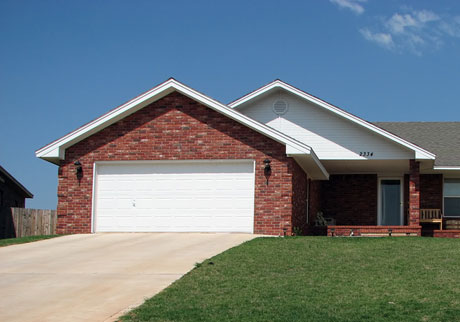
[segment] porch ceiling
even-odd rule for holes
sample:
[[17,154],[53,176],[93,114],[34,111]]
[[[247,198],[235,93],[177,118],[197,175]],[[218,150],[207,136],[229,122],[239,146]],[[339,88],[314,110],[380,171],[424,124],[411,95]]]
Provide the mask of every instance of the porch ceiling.
[[321,162],[330,174],[334,174],[373,173],[384,174],[386,173],[390,174],[395,173],[393,174],[409,173],[409,160],[321,160]]

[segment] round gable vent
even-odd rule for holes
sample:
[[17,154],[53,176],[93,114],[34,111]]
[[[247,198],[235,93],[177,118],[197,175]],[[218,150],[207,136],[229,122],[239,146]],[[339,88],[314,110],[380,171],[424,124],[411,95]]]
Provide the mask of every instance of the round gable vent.
[[273,109],[274,113],[278,115],[282,115],[286,113],[288,109],[288,105],[286,101],[279,99],[275,101],[273,105]]

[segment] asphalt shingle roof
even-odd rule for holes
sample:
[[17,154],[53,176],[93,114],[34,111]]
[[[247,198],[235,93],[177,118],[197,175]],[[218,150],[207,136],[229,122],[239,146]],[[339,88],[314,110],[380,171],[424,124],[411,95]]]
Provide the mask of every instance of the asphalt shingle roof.
[[406,140],[411,142],[436,155],[435,166],[460,166],[460,122],[374,122],[374,124]]

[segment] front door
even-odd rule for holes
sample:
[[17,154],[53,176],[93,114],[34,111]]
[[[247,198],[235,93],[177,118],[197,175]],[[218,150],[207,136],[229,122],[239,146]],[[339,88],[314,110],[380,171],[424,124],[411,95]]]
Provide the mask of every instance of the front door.
[[384,179],[380,179],[379,200],[379,225],[403,225],[402,206],[402,180],[398,178],[396,179]]

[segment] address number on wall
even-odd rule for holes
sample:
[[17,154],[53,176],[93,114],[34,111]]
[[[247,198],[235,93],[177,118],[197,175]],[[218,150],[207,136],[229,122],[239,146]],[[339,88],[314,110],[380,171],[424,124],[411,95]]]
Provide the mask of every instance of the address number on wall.
[[364,152],[359,152],[359,155],[362,156],[366,157],[373,156],[374,152],[371,152],[368,151]]

